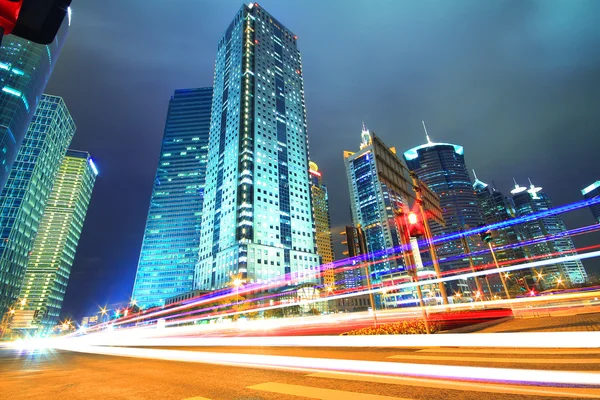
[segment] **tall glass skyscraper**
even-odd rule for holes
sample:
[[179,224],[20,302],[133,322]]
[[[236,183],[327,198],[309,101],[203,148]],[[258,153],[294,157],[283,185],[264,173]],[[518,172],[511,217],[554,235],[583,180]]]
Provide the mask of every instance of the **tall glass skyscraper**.
[[[46,332],[57,324],[83,225],[98,172],[89,154],[83,151],[68,150],[61,163],[45,207],[28,263],[19,297],[26,300],[26,304],[19,307],[14,317],[15,323],[11,324],[12,329],[23,328]],[[32,320],[18,319],[21,310],[34,311]],[[17,318],[22,325],[16,325]]]
[[192,290],[195,266],[198,259],[198,253],[204,193],[213,89],[209,88],[176,90],[170,101],[161,149],[134,286],[132,296],[140,307],[163,305],[166,299]]
[[[582,190],[582,194],[585,199],[590,199],[597,198],[600,194],[600,181],[596,181],[596,182],[588,186]],[[597,203],[589,207],[593,215],[595,220],[600,224],[600,203]]]
[[[465,165],[464,148],[458,145],[446,143],[433,143],[427,135],[427,143],[408,150],[403,154],[409,168],[434,192],[439,196],[445,222],[445,226],[431,222],[431,231],[434,236],[440,236],[476,228],[483,223],[482,213],[473,186],[470,176]],[[469,267],[469,259],[465,256],[466,251],[461,240],[450,240],[436,247],[442,271],[447,271],[455,269]],[[467,238],[471,252],[477,250],[483,246],[477,234]],[[454,291],[470,290],[460,282],[454,281],[449,284]],[[475,258],[474,263],[482,263],[482,258]]]
[[[537,273],[544,275],[538,282],[538,286],[548,289],[560,286],[559,279],[567,286],[581,284],[587,280],[587,274],[580,260],[561,262],[538,269],[533,276],[537,278]],[[523,216],[552,209],[553,205],[547,194],[543,192],[541,187],[535,187],[530,181],[530,188],[521,187],[517,183],[511,192],[517,216]],[[550,235],[559,234],[567,230],[565,225],[559,215],[555,215],[527,222],[521,225],[523,233],[526,239],[538,239]],[[574,254],[575,247],[571,238],[566,236],[558,239],[545,241],[525,247],[531,256],[544,258],[557,257],[554,253],[569,252],[566,254]]]
[[28,262],[29,253],[32,249],[34,242],[51,189],[63,158],[76,130],[75,124],[62,98],[54,96],[43,95],[39,102],[34,116],[10,173],[5,186],[0,195],[0,315],[4,313],[17,298]]
[[[313,217],[315,225],[315,232],[317,252],[321,259],[321,264],[328,264],[334,261],[329,204],[327,188],[323,181],[321,172],[319,172],[317,163],[309,162],[309,174],[311,186],[311,192],[313,212]],[[333,288],[335,281],[334,272],[332,268],[327,268],[323,273],[323,284],[327,287]]]
[[200,255],[196,275],[196,288],[206,290],[225,287],[230,280],[230,274],[239,274],[247,282],[264,283],[285,278],[291,283],[317,281],[318,261],[315,243],[308,166],[309,159],[301,55],[297,48],[297,37],[275,18],[255,4],[243,5],[235,16],[218,45],[216,60],[207,179],[200,243]]
[[12,35],[5,36],[0,47],[0,190],[2,190],[21,144],[24,138],[37,106],[51,74],[67,34],[67,22],[65,22],[59,31],[53,43],[48,45],[40,45]]
[[[344,157],[350,194],[353,225],[362,227],[364,234],[368,253],[377,253],[389,248],[397,247],[401,245],[400,233],[398,227],[394,210],[402,209],[408,200],[393,192],[379,179],[377,158],[375,156],[371,138],[372,133],[364,128],[361,135],[362,141],[358,152],[344,151]],[[373,283],[379,283],[382,276],[402,268],[404,264],[400,258],[383,255],[371,257],[370,273],[371,271]],[[400,175],[402,171],[395,171]]]

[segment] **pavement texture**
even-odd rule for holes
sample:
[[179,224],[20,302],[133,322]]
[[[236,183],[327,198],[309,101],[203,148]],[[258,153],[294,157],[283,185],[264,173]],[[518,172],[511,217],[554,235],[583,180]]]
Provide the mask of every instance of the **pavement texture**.
[[600,331],[600,313],[588,313],[582,314],[559,316],[542,316],[535,318],[517,318],[492,326],[483,329],[478,332],[487,333],[516,332],[564,332],[587,331]]
[[[315,371],[296,371],[245,366],[193,363],[52,351],[25,353],[0,348],[0,398],[13,400],[28,399],[113,399],[234,400],[285,399],[363,400],[442,399],[531,399],[600,398],[600,388],[553,387],[451,380]],[[483,366],[572,371],[600,372],[600,350],[587,350],[573,349],[558,353],[532,349],[527,350],[525,357],[521,349],[488,349],[424,348],[420,349],[376,348],[350,349],[237,347],[233,348],[201,348],[187,350],[362,360],[406,363]]]

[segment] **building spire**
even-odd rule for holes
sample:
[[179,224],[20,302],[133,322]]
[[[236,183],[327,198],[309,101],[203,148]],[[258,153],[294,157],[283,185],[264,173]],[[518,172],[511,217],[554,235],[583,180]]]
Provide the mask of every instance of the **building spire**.
[[422,124],[426,135],[427,143],[430,144],[432,143],[428,134],[428,132],[426,128],[425,122],[422,119]]
[[364,121],[362,124],[362,129],[361,138],[362,140],[360,148],[362,149],[370,145],[371,143],[371,137],[370,132],[365,126]]
[[476,172],[474,169],[472,170],[475,180],[478,180],[478,178],[476,174]]

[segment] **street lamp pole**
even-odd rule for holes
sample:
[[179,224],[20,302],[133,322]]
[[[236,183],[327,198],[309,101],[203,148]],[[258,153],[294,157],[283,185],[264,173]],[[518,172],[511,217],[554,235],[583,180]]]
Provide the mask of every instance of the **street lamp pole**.
[[496,268],[497,269],[501,279],[507,298],[507,300],[511,298],[509,293],[505,279],[502,273],[496,257],[491,241],[488,241],[488,245],[490,249]]
[[373,314],[374,327],[378,325],[376,313],[376,307],[372,290],[370,275],[368,258],[369,258],[366,245],[366,239],[363,231],[360,225],[356,226],[357,233],[357,237],[360,251],[365,257],[365,263],[362,265],[364,266],[367,283],[368,293],[369,291],[369,297]]

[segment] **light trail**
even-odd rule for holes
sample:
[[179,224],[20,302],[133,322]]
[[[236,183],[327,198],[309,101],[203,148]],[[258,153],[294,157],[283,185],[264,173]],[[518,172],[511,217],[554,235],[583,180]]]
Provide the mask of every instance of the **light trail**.
[[[554,385],[598,386],[600,379],[600,373],[594,372],[580,372],[544,370],[497,368],[428,364],[420,364],[341,359],[245,354],[138,348],[108,347],[102,347],[63,342],[54,348],[75,352],[161,360],[229,365],[239,367],[275,368],[294,369],[305,371],[337,371],[382,374],[396,376],[411,376],[467,380]],[[339,336],[331,339],[339,340]],[[375,339],[367,337],[365,339]]]

